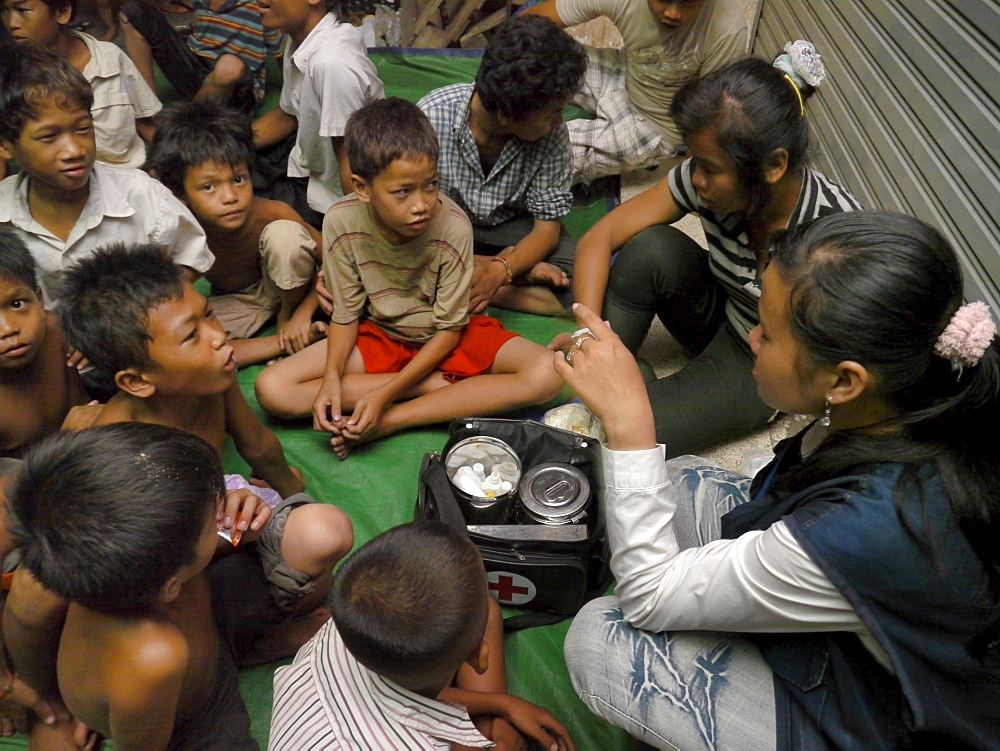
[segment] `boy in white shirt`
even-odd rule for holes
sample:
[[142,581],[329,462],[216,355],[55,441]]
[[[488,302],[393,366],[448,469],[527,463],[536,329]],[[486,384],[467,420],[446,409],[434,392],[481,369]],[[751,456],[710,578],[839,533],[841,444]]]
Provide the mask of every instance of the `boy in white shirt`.
[[94,90],[94,101],[91,111],[97,145],[97,159],[108,164],[139,168],[144,164],[146,154],[145,145],[152,137],[154,129],[152,117],[161,110],[162,105],[127,55],[116,45],[73,30],[68,25],[74,15],[76,0],[0,0],[0,17],[17,44],[31,43],[54,52],[78,69]]
[[322,225],[322,216],[330,206],[352,188],[344,146],[344,131],[348,117],[357,109],[384,96],[382,83],[374,65],[367,57],[365,44],[359,31],[346,21],[346,0],[281,0],[260,0],[259,9],[265,29],[277,28],[287,33],[288,39],[283,54],[283,85],[278,106],[257,119],[254,124],[254,145],[258,149],[276,144],[295,132],[296,138],[288,162],[288,177],[306,184],[305,207],[294,201],[293,206],[313,226]]
[[91,113],[94,93],[82,74],[65,60],[32,44],[14,46],[0,70],[0,158],[16,160],[23,172],[0,182],[0,226],[11,226],[23,240],[37,263],[38,280],[47,308],[54,305],[63,269],[99,246],[112,242],[152,242],[168,245],[173,261],[184,268],[186,278],[193,280],[210,268],[214,260],[203,231],[191,213],[161,184],[138,169],[95,164],[97,150]]

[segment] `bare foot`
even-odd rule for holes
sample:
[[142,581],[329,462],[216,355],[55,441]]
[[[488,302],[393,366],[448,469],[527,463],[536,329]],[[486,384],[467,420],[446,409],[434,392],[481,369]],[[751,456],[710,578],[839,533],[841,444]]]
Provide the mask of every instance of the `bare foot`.
[[531,284],[539,284],[559,288],[566,288],[569,284],[569,278],[565,271],[554,265],[544,261],[536,264],[526,273],[519,277],[514,283]]
[[335,454],[341,459],[345,459],[350,453],[356,447],[386,435],[387,433],[378,429],[373,429],[363,434],[355,434],[351,433],[345,428],[343,432],[339,434],[334,434],[330,440],[330,444]]
[[293,618],[277,627],[268,634],[257,641],[251,654],[241,661],[241,666],[261,664],[292,656],[333,616],[328,608],[318,607],[310,612]]

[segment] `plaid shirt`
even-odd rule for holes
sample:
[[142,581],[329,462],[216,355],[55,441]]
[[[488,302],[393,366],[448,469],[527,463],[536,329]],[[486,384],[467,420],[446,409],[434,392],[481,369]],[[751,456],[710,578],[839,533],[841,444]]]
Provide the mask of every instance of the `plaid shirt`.
[[556,220],[568,214],[573,201],[570,190],[572,161],[566,126],[561,126],[537,141],[529,142],[513,137],[508,141],[488,176],[484,176],[474,135],[468,123],[470,106],[474,88],[473,84],[455,84],[432,91],[417,103],[428,117],[437,134],[440,144],[439,168],[441,189],[465,211],[475,225],[490,227],[527,213],[539,220]]

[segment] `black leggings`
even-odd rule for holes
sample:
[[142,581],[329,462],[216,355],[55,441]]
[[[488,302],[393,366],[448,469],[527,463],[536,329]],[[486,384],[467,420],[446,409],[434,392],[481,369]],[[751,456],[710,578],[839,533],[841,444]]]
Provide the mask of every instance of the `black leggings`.
[[709,268],[707,251],[682,232],[667,225],[656,225],[637,234],[621,248],[611,269],[603,310],[604,316],[633,353],[639,349],[655,314],[679,343],[695,355],[681,371],[646,384],[656,423],[657,440],[665,445],[667,458],[695,452],[708,445],[740,437],[764,425],[775,411],[760,400],[752,374],[753,358],[748,343],[725,318],[726,293]]

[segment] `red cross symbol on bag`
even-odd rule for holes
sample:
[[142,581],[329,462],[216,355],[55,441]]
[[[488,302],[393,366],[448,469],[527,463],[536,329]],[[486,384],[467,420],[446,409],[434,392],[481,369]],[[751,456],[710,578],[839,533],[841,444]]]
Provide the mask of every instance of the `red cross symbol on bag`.
[[487,575],[490,594],[495,597],[499,603],[507,605],[522,605],[533,600],[536,594],[536,588],[532,581],[515,573],[499,571],[489,571]]

